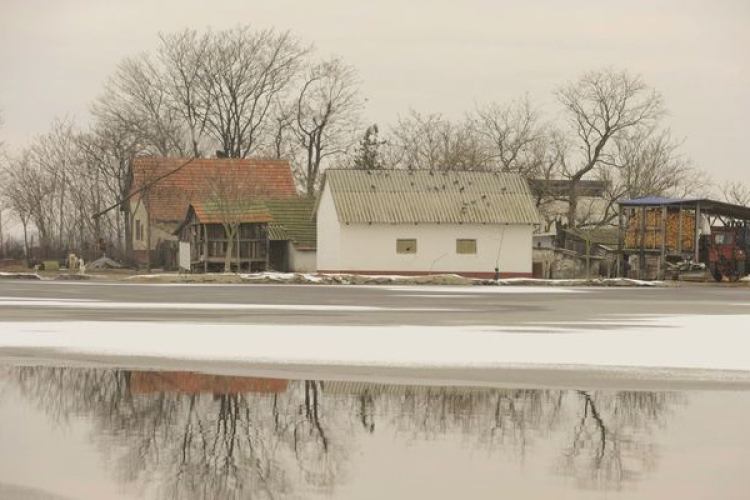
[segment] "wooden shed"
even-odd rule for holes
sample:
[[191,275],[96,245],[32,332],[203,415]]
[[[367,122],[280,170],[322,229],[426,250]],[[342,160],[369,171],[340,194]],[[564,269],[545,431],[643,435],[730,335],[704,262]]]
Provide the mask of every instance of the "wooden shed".
[[[267,270],[269,262],[269,224],[274,220],[263,201],[223,203],[206,201],[208,202],[193,202],[189,207],[185,219],[175,232],[179,237],[181,244],[180,267],[186,270],[197,271],[223,270],[229,253],[231,269],[255,272]],[[189,260],[184,253],[189,252]]]

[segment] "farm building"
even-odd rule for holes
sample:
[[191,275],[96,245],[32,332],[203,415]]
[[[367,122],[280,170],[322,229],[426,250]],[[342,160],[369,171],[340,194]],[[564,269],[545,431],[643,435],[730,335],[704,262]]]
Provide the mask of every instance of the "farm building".
[[184,222],[174,231],[180,237],[179,267],[184,270],[197,271],[222,270],[225,265],[236,270],[257,271],[267,270],[269,263],[269,248],[268,225],[273,219],[264,204],[260,201],[236,202],[222,204],[210,202],[193,202],[189,207]]
[[618,229],[614,227],[592,228],[566,228],[558,224],[554,233],[535,234],[533,255],[534,267],[534,277],[538,278],[557,279],[612,277],[617,274]]
[[315,270],[315,223],[312,217],[314,198],[297,197],[281,200],[264,200],[251,198],[223,203],[214,201],[191,202],[184,220],[175,231],[180,240],[180,269],[192,271],[205,271],[229,268],[244,271],[263,271],[267,270],[308,272]]
[[622,255],[622,273],[643,279],[663,278],[675,275],[682,268],[691,268],[686,263],[701,264],[707,268],[711,276],[718,280],[739,278],[747,274],[750,269],[750,208],[708,199],[675,199],[650,197],[641,199],[620,201],[618,252]]
[[130,235],[136,261],[143,264],[150,260],[150,264],[167,268],[177,268],[177,237],[174,231],[184,220],[189,205],[194,201],[204,201],[217,194],[235,200],[243,194],[249,197],[276,200],[298,198],[289,162],[277,160],[212,158],[194,159],[171,157],[143,156],[135,159],[133,166],[134,177],[130,202],[131,220]]
[[318,237],[317,258],[318,272],[374,274],[420,274],[453,273],[471,277],[493,278],[497,272],[503,277],[532,276],[532,233],[541,220],[526,182],[521,176],[507,173],[470,171],[350,170],[329,169],[325,173],[316,214]]

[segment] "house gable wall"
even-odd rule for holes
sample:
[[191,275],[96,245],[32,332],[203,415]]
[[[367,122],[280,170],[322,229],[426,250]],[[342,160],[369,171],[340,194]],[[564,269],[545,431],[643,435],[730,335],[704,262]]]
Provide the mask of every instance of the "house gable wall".
[[329,185],[325,185],[321,194],[317,214],[317,269],[342,269],[341,264],[341,229]]
[[[131,232],[136,260],[145,262],[146,258],[145,255],[147,247],[148,214],[143,204],[136,201],[131,201],[131,224],[132,222]],[[167,223],[156,221],[152,221],[151,234],[151,251],[155,250],[161,241],[177,241],[178,237],[172,234],[179,224],[175,223]],[[139,222],[143,229],[143,238],[138,240],[135,230]]]

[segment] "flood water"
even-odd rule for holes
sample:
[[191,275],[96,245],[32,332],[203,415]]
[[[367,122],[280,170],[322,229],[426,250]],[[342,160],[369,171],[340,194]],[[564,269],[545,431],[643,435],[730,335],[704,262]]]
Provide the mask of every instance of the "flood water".
[[108,369],[0,366],[0,497],[14,499],[286,499],[481,498],[750,499],[750,393],[738,391],[693,391],[671,392],[444,387],[319,380],[292,380],[218,376],[189,372],[133,371]]

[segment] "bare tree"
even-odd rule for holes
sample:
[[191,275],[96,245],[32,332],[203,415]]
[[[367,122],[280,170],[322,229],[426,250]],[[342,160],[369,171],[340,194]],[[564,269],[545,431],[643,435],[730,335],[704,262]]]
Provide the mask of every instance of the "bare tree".
[[407,117],[400,117],[390,133],[387,151],[390,158],[386,161],[393,165],[409,169],[424,169],[447,170],[458,169],[467,170],[478,169],[482,170],[490,168],[491,163],[486,151],[469,123],[455,123],[445,118],[440,114],[423,114],[411,109]]
[[618,139],[641,128],[649,129],[654,126],[664,113],[662,98],[658,92],[648,86],[638,77],[631,76],[628,72],[606,69],[587,73],[578,79],[558,88],[555,94],[562,106],[570,129],[570,135],[575,147],[564,152],[563,174],[570,182],[568,221],[572,228],[578,224],[576,220],[578,194],[577,184],[606,160],[611,159],[613,143]]
[[[3,198],[3,186],[5,186],[7,182],[4,178],[4,174],[5,166],[3,162],[4,145],[4,141],[0,140],[0,256],[5,257],[5,236],[3,224],[3,212],[5,205]],[[0,108],[0,131],[4,123],[2,111]]]
[[108,80],[103,93],[95,102],[92,108],[93,115],[108,122],[118,123],[118,127],[140,137],[144,146],[151,152],[163,156],[175,155],[182,156],[191,148],[186,145],[188,133],[180,111],[172,100],[168,87],[168,79],[163,70],[157,66],[146,53],[138,56],[125,59],[117,67],[115,74]]
[[169,104],[184,121],[189,134],[191,155],[198,157],[203,156],[203,143],[206,133],[211,105],[209,93],[203,80],[212,46],[212,38],[210,34],[199,36],[195,30],[184,30],[184,31],[169,35],[160,35],[161,44],[157,52],[158,58],[164,69],[161,75],[161,82],[169,98]]
[[615,139],[611,153],[597,169],[598,178],[606,182],[607,187],[605,209],[590,217],[578,215],[579,223],[600,225],[611,223],[617,215],[616,204],[620,199],[633,199],[651,196],[682,198],[701,194],[701,188],[707,184],[700,179],[700,174],[684,156],[680,150],[682,142],[673,138],[669,130],[658,130],[639,128],[623,134]]
[[23,231],[25,253],[27,260],[31,257],[31,250],[29,240],[29,231],[32,224],[36,227],[43,247],[48,247],[50,238],[49,232],[51,208],[47,205],[48,195],[50,188],[45,177],[41,172],[32,165],[28,151],[25,151],[8,159],[6,174],[4,194],[8,206],[21,222]]
[[546,144],[545,130],[540,121],[540,114],[533,106],[528,96],[524,98],[507,104],[492,103],[483,107],[478,107],[469,119],[472,129],[485,140],[488,156],[499,170],[519,173],[529,178],[539,178],[545,162]]
[[729,203],[745,206],[750,206],[750,187],[743,183],[736,181],[727,181],[719,187],[722,196],[725,201]]
[[305,57],[311,51],[292,36],[289,32],[277,33],[273,30],[253,31],[246,27],[239,27],[232,30],[219,32],[212,35],[199,79],[204,86],[203,91],[208,100],[207,127],[214,138],[221,144],[221,148],[228,156],[243,158],[255,153],[268,126],[267,118],[278,97],[288,91],[301,68]]
[[[133,258],[131,208],[129,202],[124,202],[132,191],[134,178],[133,163],[135,158],[144,148],[142,138],[138,130],[134,130],[121,121],[112,119],[108,115],[99,116],[90,131],[79,136],[79,145],[87,163],[92,164],[99,174],[101,189],[107,194],[106,198],[119,205],[119,209],[114,211],[114,219],[116,238],[119,253],[129,259]],[[93,213],[98,214],[99,210]]]
[[72,172],[78,159],[76,150],[74,126],[72,120],[66,118],[61,120],[56,119],[53,123],[49,132],[36,138],[29,150],[30,160],[39,171],[40,179],[44,179],[46,194],[52,206],[47,206],[46,210],[52,209],[51,213],[46,214],[50,223],[49,228],[54,233],[47,235],[54,240],[47,240],[48,245],[55,245],[59,250],[67,247],[70,242],[67,234],[69,219],[66,205],[69,201],[69,190],[76,180],[72,176]]
[[303,186],[307,194],[311,196],[315,194],[318,177],[323,163],[326,158],[346,152],[353,144],[360,111],[363,103],[359,95],[359,80],[354,69],[336,58],[316,64],[308,71],[296,102],[295,110],[296,132],[300,145],[304,150],[305,163],[302,174]]

